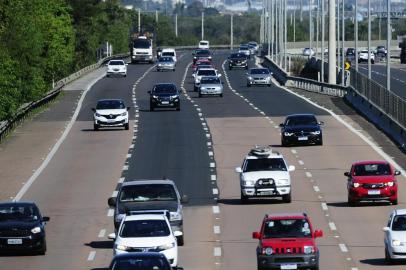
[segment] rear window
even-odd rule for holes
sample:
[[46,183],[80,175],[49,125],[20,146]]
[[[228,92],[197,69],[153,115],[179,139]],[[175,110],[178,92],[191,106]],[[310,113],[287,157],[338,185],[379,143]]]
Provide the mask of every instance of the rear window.
[[316,119],[315,116],[311,115],[299,115],[301,116],[296,116],[288,117],[285,123],[286,126],[290,126],[307,125],[316,125],[318,124]]
[[122,61],[111,61],[107,64],[112,65],[124,65],[126,64]]
[[215,70],[199,70],[198,72],[198,76],[216,76],[216,74]]
[[244,172],[265,171],[287,171],[287,169],[284,160],[281,158],[261,158],[257,159],[247,159],[246,166],[245,164]]
[[164,52],[163,51],[162,56],[175,56],[175,53],[173,52]]

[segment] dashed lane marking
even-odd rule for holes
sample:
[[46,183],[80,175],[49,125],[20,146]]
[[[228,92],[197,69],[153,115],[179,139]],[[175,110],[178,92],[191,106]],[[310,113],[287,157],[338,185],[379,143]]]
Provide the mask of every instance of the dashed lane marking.
[[320,188],[317,186],[313,186],[314,191],[316,192],[320,192]]
[[298,162],[300,165],[304,165],[304,162],[302,160],[298,160]]
[[214,247],[214,256],[217,257],[221,257],[222,253],[221,248],[219,247]]
[[211,175],[211,181],[216,181],[217,179],[216,175]]
[[306,174],[306,177],[311,178],[312,176],[313,175],[309,172],[304,173]]
[[220,234],[221,232],[220,230],[220,226],[217,226],[217,225],[213,227],[214,234]]
[[107,213],[108,218],[109,217],[112,217],[114,214],[114,209],[109,209]]
[[125,179],[126,178],[123,177],[119,178],[118,183],[123,183]]
[[337,228],[334,222],[329,222],[329,224],[330,230],[335,231],[337,230]]
[[328,207],[326,203],[321,203],[321,206],[324,211],[327,211],[328,209]]
[[106,231],[107,230],[104,229],[100,230],[100,231],[98,235],[99,238],[104,238],[106,233]]
[[219,206],[212,206],[212,210],[214,214],[219,214],[220,213],[220,209]]
[[93,261],[94,260],[96,255],[96,251],[91,251],[88,256],[87,261]]
[[348,250],[345,244],[341,243],[339,245],[340,250],[344,253],[348,252]]

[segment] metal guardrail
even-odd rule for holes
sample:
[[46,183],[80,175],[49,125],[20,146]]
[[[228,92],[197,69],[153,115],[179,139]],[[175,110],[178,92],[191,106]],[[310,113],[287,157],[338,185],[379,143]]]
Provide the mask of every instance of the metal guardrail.
[[51,101],[56,97],[57,97],[65,85],[90,72],[98,68],[102,65],[107,61],[114,58],[123,58],[128,57],[129,54],[120,54],[109,57],[104,58],[92,65],[86,67],[58,81],[53,89],[47,93],[41,98],[39,100],[24,104],[18,110],[12,118],[4,121],[0,121],[0,142],[17,126],[25,119],[30,115],[33,110]]

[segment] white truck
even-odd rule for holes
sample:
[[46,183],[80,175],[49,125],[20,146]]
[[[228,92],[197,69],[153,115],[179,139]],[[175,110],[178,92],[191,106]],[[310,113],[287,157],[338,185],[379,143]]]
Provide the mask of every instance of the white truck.
[[151,39],[146,36],[137,36],[132,39],[132,41],[130,46],[131,62],[134,64],[140,62],[145,62],[154,63],[153,44],[152,39]]

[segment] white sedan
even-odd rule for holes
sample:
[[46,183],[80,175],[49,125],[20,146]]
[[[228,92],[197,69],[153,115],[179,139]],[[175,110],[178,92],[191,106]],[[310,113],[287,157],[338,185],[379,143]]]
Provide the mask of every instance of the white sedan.
[[123,76],[126,77],[127,75],[127,64],[122,60],[110,60],[107,65],[107,69],[106,76],[109,77],[113,75]]
[[385,251],[385,260],[390,264],[393,260],[397,260],[401,259],[406,260],[406,209],[394,209],[391,214],[387,226],[383,228],[385,235],[384,239]]

